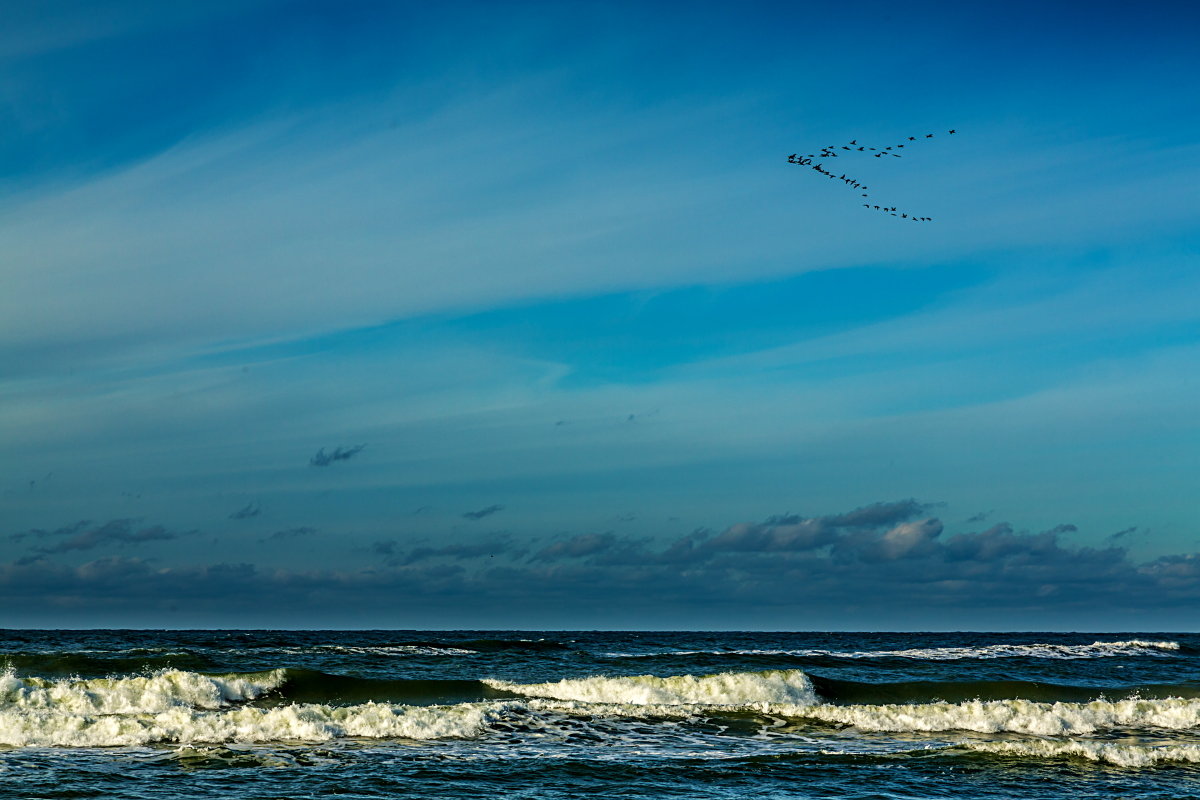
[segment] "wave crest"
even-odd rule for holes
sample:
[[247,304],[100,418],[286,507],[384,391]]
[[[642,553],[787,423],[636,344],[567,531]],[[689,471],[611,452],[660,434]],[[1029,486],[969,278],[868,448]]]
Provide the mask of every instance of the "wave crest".
[[9,671],[0,676],[0,712],[12,708],[45,710],[69,714],[129,714],[161,712],[176,708],[216,709],[257,698],[284,684],[287,679],[286,670],[278,669],[270,672],[213,676],[177,670],[165,670],[152,675],[117,678],[99,678],[79,680],[19,677]]
[[1188,730],[1200,727],[1200,699],[1173,699],[1104,701],[1100,700],[1087,703],[1049,703],[1020,700],[979,701],[892,705],[819,706],[797,709],[778,709],[781,714],[858,728],[865,731],[930,732],[960,730],[987,733],[1013,732],[1043,736],[1083,735],[1105,730],[1155,728],[1170,730]]
[[464,704],[456,706],[418,707],[368,703],[345,708],[301,703],[267,709],[246,706],[220,711],[200,711],[179,707],[153,714],[98,715],[0,709],[0,744],[15,746],[91,747],[136,746],[160,743],[203,744],[287,741],[317,742],[344,737],[421,739],[475,738],[491,718],[504,715],[504,704]]
[[1127,768],[1144,768],[1166,763],[1183,763],[1200,764],[1200,746],[1188,744],[1154,746],[1092,741],[1077,741],[1030,740],[1019,742],[971,742],[961,745],[972,751],[1021,758],[1061,758],[1074,757]]
[[940,661],[951,660],[1013,658],[1037,658],[1066,660],[1142,656],[1162,656],[1167,652],[1181,650],[1179,642],[1142,640],[1132,640],[1072,645],[1048,643],[1000,644],[971,647],[949,647],[915,648],[896,650],[859,650],[847,651],[823,649],[747,649],[702,651],[698,650],[684,650],[655,653],[605,653],[610,658],[650,658],[666,656],[708,655],[729,656],[790,656],[800,658],[873,659],[893,658]]
[[691,705],[747,707],[778,704],[809,705],[818,702],[812,683],[804,672],[796,669],[760,672],[730,672],[701,676],[685,675],[662,677],[648,675],[628,677],[592,677],[533,684],[522,684],[488,680],[483,682],[493,688],[525,696],[591,703],[645,706],[653,705],[666,706]]

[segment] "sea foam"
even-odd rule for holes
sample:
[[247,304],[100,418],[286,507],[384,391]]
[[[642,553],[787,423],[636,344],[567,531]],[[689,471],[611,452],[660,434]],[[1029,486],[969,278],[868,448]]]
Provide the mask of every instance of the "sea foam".
[[78,747],[129,746],[163,743],[251,743],[275,741],[317,742],[344,737],[421,739],[474,738],[484,729],[486,721],[504,714],[504,704],[464,704],[446,707],[417,707],[369,703],[344,708],[304,703],[267,709],[244,706],[221,711],[201,711],[180,707],[157,713],[119,714],[75,714],[0,708],[0,744],[15,746],[55,746]]
[[1021,700],[973,701],[958,703],[935,702],[923,704],[820,706],[775,709],[782,715],[848,726],[867,731],[930,732],[962,730],[986,733],[1012,732],[1043,736],[1084,735],[1107,730],[1153,728],[1175,730],[1200,729],[1200,699],[1130,699],[1117,701],[1099,700],[1087,703],[1049,703]]
[[[15,746],[105,746],[161,743],[217,743],[283,741],[320,741],[343,737],[421,739],[476,738],[500,731],[532,730],[565,718],[589,725],[599,718],[628,719],[718,717],[731,711],[757,714],[765,728],[790,736],[813,724],[843,726],[867,732],[945,732],[1010,733],[1049,737],[1079,737],[1119,730],[1200,731],[1200,699],[1176,698],[1054,703],[1014,699],[985,701],[836,705],[822,699],[803,670],[732,672],[704,675],[590,677],[526,684],[489,680],[484,683],[520,698],[427,706],[374,701],[342,706],[297,702],[265,708],[248,703],[287,683],[287,670],[215,676],[170,670],[144,676],[83,680],[56,680],[0,675],[0,744]],[[1166,759],[1160,751],[1099,750],[1083,744],[1064,754],[1132,764],[1139,758]]]
[[494,688],[530,697],[603,704],[672,706],[685,705],[750,707],[781,704],[808,705],[818,701],[811,682],[800,669],[758,672],[731,672],[700,676],[686,675],[660,677],[648,675],[628,677],[592,677],[544,683],[524,684],[488,680],[483,682]]
[[164,670],[153,675],[79,680],[18,677],[10,671],[0,675],[0,712],[14,708],[51,710],[58,713],[111,714],[153,713],[180,707],[214,709],[257,698],[287,682],[286,670],[279,669],[266,672],[212,676],[177,670]]
[[969,750],[1024,759],[1033,758],[1055,758],[1074,757],[1122,767],[1141,768],[1171,763],[1200,764],[1200,746],[1191,744],[1169,745],[1147,745],[1081,740],[1058,741],[1054,740],[1027,740],[1018,742],[968,742],[961,745]]
[[1180,649],[1180,643],[1172,641],[1128,640],[1074,645],[1049,643],[999,644],[970,647],[944,647],[883,650],[779,649],[683,650],[654,653],[606,653],[608,657],[627,658],[648,658],[664,656],[720,655],[787,656],[814,658],[822,657],[852,659],[896,658],[939,661],[950,660],[1013,658],[1037,658],[1066,660],[1142,656],[1161,656]]

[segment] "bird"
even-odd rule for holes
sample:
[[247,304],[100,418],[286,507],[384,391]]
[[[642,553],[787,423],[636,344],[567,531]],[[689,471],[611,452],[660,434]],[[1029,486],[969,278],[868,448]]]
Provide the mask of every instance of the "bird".
[[956,132],[956,130],[952,129],[947,132],[950,134],[955,134]]
[[926,137],[924,138],[933,138],[934,134],[930,133],[931,134],[926,134]]
[[852,140],[848,143],[851,145],[855,145],[857,144],[856,140]]
[[915,141],[916,139],[916,137],[910,137],[912,136],[908,137],[908,141]]

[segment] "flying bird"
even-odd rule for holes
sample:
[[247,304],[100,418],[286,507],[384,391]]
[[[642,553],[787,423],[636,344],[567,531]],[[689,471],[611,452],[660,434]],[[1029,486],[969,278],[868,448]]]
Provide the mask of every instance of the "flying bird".
[[[884,146],[879,148],[859,145],[857,139],[851,139],[847,145],[841,145],[840,150],[848,152],[870,152],[878,159],[887,154],[897,158],[904,157],[900,153],[892,151],[905,148],[906,144],[902,142],[895,145]],[[860,191],[860,198],[867,198],[869,187],[843,173],[836,176],[821,164],[813,164],[812,168],[829,178],[836,178],[848,186]],[[896,206],[881,206],[864,203],[862,207],[881,211],[895,217],[916,222],[932,221],[932,217],[922,217],[906,212],[900,212]],[[819,155],[822,158],[835,158],[839,156],[837,145],[830,145],[822,148]],[[795,153],[788,157],[789,162],[807,165],[814,156],[810,154],[802,159]],[[909,142],[916,141],[918,137],[910,136],[904,141]],[[935,134],[931,132],[924,135],[924,138],[935,138]],[[958,130],[950,129],[948,133],[955,134]]]

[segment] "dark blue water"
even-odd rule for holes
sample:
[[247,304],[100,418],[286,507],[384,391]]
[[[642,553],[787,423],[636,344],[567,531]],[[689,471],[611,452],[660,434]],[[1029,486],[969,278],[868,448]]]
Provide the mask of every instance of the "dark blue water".
[[1166,633],[1091,634],[633,633],[562,632],[12,631],[0,635],[0,798],[209,798],[581,796],[725,798],[746,797],[1200,798],[1200,635]]

